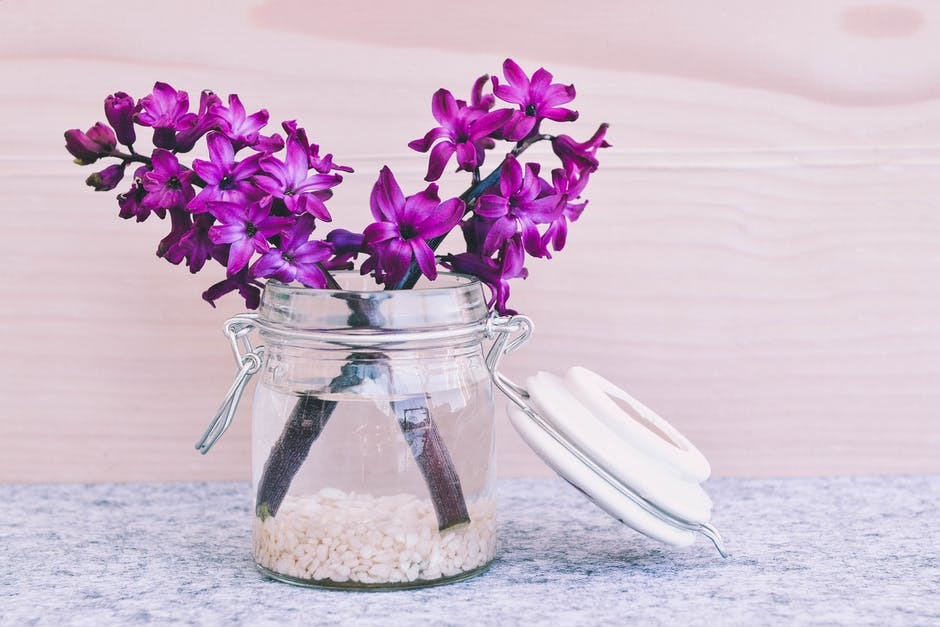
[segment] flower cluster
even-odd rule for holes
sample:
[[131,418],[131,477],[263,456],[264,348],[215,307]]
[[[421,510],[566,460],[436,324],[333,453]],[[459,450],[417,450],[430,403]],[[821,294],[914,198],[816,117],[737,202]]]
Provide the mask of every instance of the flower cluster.
[[[188,93],[158,82],[151,93],[136,101],[123,91],[106,97],[104,108],[108,124],[98,122],[85,132],[75,129],[65,132],[66,148],[82,166],[110,158],[117,161],[87,177],[86,183],[99,192],[117,188],[129,167],[135,168],[129,189],[118,195],[119,216],[144,221],[152,215],[170,219],[170,231],[158,245],[157,254],[173,264],[183,264],[196,273],[211,259],[226,267],[226,277],[202,294],[211,303],[228,292],[239,291],[250,308],[258,307],[262,278],[319,288],[336,285],[329,272],[353,267],[354,258],[365,256],[359,270],[389,289],[411,288],[421,275],[435,279],[439,263],[448,269],[477,276],[491,289],[490,306],[506,314],[510,279],[526,277],[525,257],[547,258],[564,247],[569,223],[578,219],[586,204],[580,195],[598,164],[596,152],[607,145],[605,124],[588,141],[578,142],[566,135],[542,134],[542,121],[570,122],[578,118],[577,112],[562,106],[575,99],[574,86],[553,83],[552,74],[541,68],[530,77],[511,59],[503,63],[504,82],[482,75],[472,87],[469,101],[457,99],[444,88],[432,96],[431,111],[438,125],[408,146],[429,154],[425,190],[406,196],[389,167],[382,168],[369,200],[374,221],[359,234],[335,228],[320,239],[311,239],[318,223],[332,220],[326,204],[348,167],[337,165],[292,120],[281,123],[282,133],[263,134],[270,118],[264,109],[249,115],[236,94],[224,101],[211,91],[203,91],[195,111],[191,111]],[[451,159],[472,178],[470,187],[458,197],[441,200],[437,184]],[[520,163],[519,157],[530,145],[549,140],[560,163],[545,179],[540,163]],[[436,256],[436,250],[446,235],[459,225],[466,243],[465,252]],[[501,140],[512,145],[487,177],[480,176],[487,155]],[[209,158],[183,163],[180,158],[204,139]],[[144,129],[151,129],[152,150],[139,152],[134,145]]]

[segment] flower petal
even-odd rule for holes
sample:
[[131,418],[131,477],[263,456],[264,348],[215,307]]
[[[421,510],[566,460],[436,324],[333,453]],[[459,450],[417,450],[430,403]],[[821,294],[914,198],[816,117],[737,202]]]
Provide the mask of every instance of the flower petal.
[[409,241],[416,262],[422,273],[430,279],[434,281],[437,277],[437,272],[434,254],[424,239],[416,238]]
[[384,166],[380,172],[379,178],[373,188],[370,200],[370,207],[376,220],[388,220],[397,222],[405,203],[405,197],[394,176],[388,166]]
[[442,141],[433,148],[429,157],[428,169],[425,180],[430,182],[438,180],[442,174],[449,160],[455,151],[455,145],[450,141]]
[[438,89],[432,97],[432,114],[437,121],[445,128],[452,129],[456,121],[458,109],[456,102],[451,92],[445,89]]
[[501,196],[493,194],[485,194],[478,199],[474,209],[474,211],[477,215],[488,218],[498,218],[508,214],[508,203],[507,199]]
[[400,237],[399,230],[397,224],[389,222],[382,221],[375,222],[367,226],[363,233],[363,246],[368,246],[383,242],[391,239]]
[[449,232],[458,224],[465,212],[466,206],[460,198],[453,198],[439,204],[436,209],[432,212],[422,221],[415,225],[415,229],[422,238],[428,239],[440,236]]
[[506,156],[500,176],[500,191],[502,196],[508,199],[514,195],[521,187],[523,180],[523,174],[522,167],[514,156],[511,153]]
[[230,141],[223,133],[214,132],[209,134],[207,141],[210,157],[212,162],[220,166],[226,170],[230,169],[234,161],[234,150]]

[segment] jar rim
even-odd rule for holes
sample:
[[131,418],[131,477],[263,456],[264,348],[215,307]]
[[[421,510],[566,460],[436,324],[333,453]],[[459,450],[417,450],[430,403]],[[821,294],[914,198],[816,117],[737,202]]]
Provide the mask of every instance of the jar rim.
[[[353,271],[341,271],[333,274],[337,281],[344,289],[318,289],[269,281],[264,288],[258,319],[259,326],[271,334],[306,335],[342,335],[345,342],[350,335],[363,339],[372,336],[388,336],[398,334],[421,334],[450,335],[450,331],[464,330],[460,335],[481,326],[490,315],[481,280],[470,275],[442,272],[436,281],[425,281],[413,289],[401,290],[384,290],[369,277],[364,277]],[[376,289],[353,289],[372,286]]]

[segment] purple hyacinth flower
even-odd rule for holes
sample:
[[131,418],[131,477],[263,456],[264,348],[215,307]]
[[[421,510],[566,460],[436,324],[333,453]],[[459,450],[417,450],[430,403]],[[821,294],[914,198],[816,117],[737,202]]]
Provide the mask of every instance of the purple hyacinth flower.
[[126,146],[130,146],[136,141],[136,134],[134,126],[134,116],[136,104],[133,98],[124,92],[117,92],[106,97],[104,104],[105,114],[109,123],[113,128],[120,143]]
[[176,90],[168,84],[161,82],[155,82],[152,93],[141,99],[138,105],[138,111],[135,116],[135,121],[142,126],[152,127],[154,131],[153,142],[156,147],[168,149],[174,149],[176,145],[176,132],[191,129],[197,121],[197,116],[189,112],[189,100],[187,92]]
[[250,148],[263,155],[271,155],[280,151],[284,148],[285,144],[284,140],[279,133],[275,133],[269,136],[259,135],[257,140]]
[[594,172],[598,166],[598,161],[595,155],[599,148],[606,148],[612,146],[604,139],[609,124],[601,124],[595,134],[587,141],[580,144],[567,135],[560,135],[552,139],[552,149],[560,159],[565,170],[576,176],[586,173]]
[[325,221],[330,221],[331,217],[323,201],[331,195],[329,188],[336,186],[342,181],[342,176],[333,174],[309,174],[309,162],[307,150],[301,142],[293,137],[288,139],[286,161],[284,162],[273,156],[263,157],[260,161],[261,173],[253,179],[256,186],[272,196],[283,200],[288,210],[295,214],[309,213],[315,217]]
[[82,132],[78,129],[71,129],[65,132],[66,148],[75,158],[75,162],[80,165],[87,165],[95,162],[100,157],[110,154],[115,148],[117,144],[117,139],[112,129],[99,121],[86,132]]
[[185,207],[195,194],[191,181],[194,173],[182,167],[174,154],[166,150],[158,148],[152,154],[152,171],[145,173],[142,178],[143,186],[147,193],[142,202],[145,206],[155,209],[169,209],[175,207]]
[[282,235],[280,246],[262,255],[252,266],[248,276],[259,278],[270,277],[287,284],[295,280],[308,287],[323,288],[327,286],[327,276],[320,264],[332,255],[332,250],[330,245],[320,241],[308,241],[315,225],[315,219],[308,213],[299,217],[291,228]]
[[465,209],[463,201],[458,198],[440,202],[437,185],[432,183],[424,191],[406,198],[389,168],[384,166],[370,196],[370,206],[376,221],[365,228],[363,245],[371,250],[372,256],[362,266],[362,273],[366,274],[374,270],[378,281],[382,283],[394,283],[403,278],[414,259],[424,275],[433,280],[437,275],[434,254],[426,240],[446,234],[460,221]]
[[181,259],[185,258],[191,273],[196,273],[204,267],[205,262],[215,254],[220,247],[213,242],[209,234],[211,228],[215,223],[215,217],[207,213],[196,216],[192,221],[192,224],[178,237],[164,256],[173,263],[178,263]]
[[210,90],[203,90],[200,97],[200,105],[191,126],[178,132],[175,139],[177,152],[188,152],[193,149],[197,141],[210,131],[218,128],[220,124],[218,116],[213,113],[212,109],[216,104],[221,102],[218,96]]
[[219,219],[220,224],[213,226],[209,231],[210,238],[214,244],[230,244],[227,265],[228,276],[234,275],[245,267],[254,253],[266,253],[271,249],[267,239],[278,234],[291,225],[295,219],[291,217],[279,217],[270,215],[270,202],[256,202],[246,206],[228,202],[218,201],[209,204],[209,211]]
[[225,107],[220,101],[213,105],[211,111],[218,118],[220,130],[228,136],[237,150],[247,146],[251,146],[259,141],[259,130],[265,126],[269,119],[269,112],[263,108],[249,116],[239,98],[236,94],[230,94],[228,98],[229,106]]
[[552,74],[540,67],[530,79],[518,65],[510,59],[506,59],[503,64],[503,72],[508,84],[500,84],[496,76],[492,79],[495,96],[505,101],[519,105],[519,110],[514,112],[512,117],[503,128],[504,135],[508,140],[518,141],[530,134],[537,126],[541,119],[545,118],[555,121],[575,121],[578,117],[578,112],[557,106],[572,101],[576,94],[574,86],[552,83]]
[[239,162],[234,160],[235,152],[230,139],[221,133],[215,132],[209,135],[207,141],[211,161],[197,159],[193,161],[193,169],[206,184],[189,204],[190,210],[199,213],[206,211],[206,203],[213,201],[224,201],[245,204],[259,198],[261,194],[252,182],[252,178],[258,171],[261,154],[256,153]]
[[319,146],[316,144],[311,144],[307,137],[305,129],[297,126],[296,119],[282,122],[282,127],[289,138],[296,139],[305,149],[308,155],[309,167],[322,174],[326,174],[332,171],[354,172],[353,168],[336,164],[333,161],[333,155],[329,153],[323,156],[319,155]]
[[452,155],[456,154],[460,170],[473,171],[484,162],[484,150],[494,145],[490,135],[501,128],[514,113],[508,109],[501,109],[491,112],[457,101],[447,89],[439,89],[432,97],[432,114],[440,125],[430,131],[422,138],[408,143],[409,147],[420,152],[427,152],[431,145],[440,140],[431,151],[427,173],[425,181],[434,181],[438,180]]
[[351,270],[354,265],[352,260],[358,257],[359,253],[363,251],[364,234],[356,233],[343,229],[334,229],[328,233],[325,239],[333,247],[333,256],[328,260],[323,262],[322,266],[327,270]]
[[114,189],[124,177],[125,163],[114,164],[90,175],[86,180],[86,184],[92,187],[97,191],[106,191]]
[[[579,198],[589,179],[587,172],[583,173],[580,177],[572,175],[562,169],[554,169],[552,173],[553,185],[551,190],[543,193],[553,193],[564,196],[565,200],[562,212],[549,226],[542,236],[541,245],[547,254],[550,245],[554,251],[561,251],[565,246],[569,222],[574,222],[579,218],[587,204],[588,200],[578,203],[570,200]],[[550,258],[550,254],[545,255]]]
[[162,239],[157,248],[157,256],[164,258],[171,263],[175,265],[179,264],[185,257],[185,253],[178,248],[178,244],[181,239],[189,230],[192,225],[191,214],[180,207],[173,207],[169,209],[171,221],[171,230],[169,234]]
[[487,303],[488,307],[493,307],[499,315],[516,315],[516,311],[508,308],[507,304],[510,294],[509,280],[513,278],[526,278],[529,272],[524,266],[524,251],[518,236],[508,241],[495,259],[472,252],[444,256],[442,264],[453,271],[476,276],[489,288],[491,295]]
[[215,301],[228,293],[237,290],[244,300],[248,309],[257,309],[260,305],[260,300],[262,284],[248,276],[248,269],[247,268],[213,285],[202,294],[202,298],[215,308]]
[[566,196],[559,194],[541,195],[543,187],[539,174],[538,164],[532,163],[526,164],[525,171],[513,155],[508,154],[504,163],[500,177],[499,194],[490,193],[480,196],[474,211],[478,216],[495,220],[484,240],[483,253],[489,256],[517,233],[521,233],[526,251],[531,255],[539,257],[546,256],[547,252],[542,245],[537,225],[551,223],[563,212]]

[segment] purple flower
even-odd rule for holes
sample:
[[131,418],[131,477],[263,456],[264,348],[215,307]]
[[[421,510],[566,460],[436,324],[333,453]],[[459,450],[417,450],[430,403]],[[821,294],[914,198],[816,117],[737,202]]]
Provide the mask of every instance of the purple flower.
[[333,155],[329,153],[321,157],[319,154],[319,146],[316,144],[310,144],[305,129],[298,127],[295,120],[291,120],[282,122],[282,127],[286,133],[289,139],[294,138],[303,146],[308,155],[308,167],[313,169],[322,174],[326,174],[332,171],[337,171],[354,172],[353,168],[336,164],[333,161]]
[[497,78],[493,77],[494,94],[502,100],[519,105],[519,110],[515,112],[503,129],[504,136],[510,140],[517,141],[524,138],[537,128],[541,119],[545,118],[555,121],[575,121],[579,115],[576,111],[556,106],[572,101],[576,94],[574,86],[552,83],[552,74],[540,67],[530,79],[514,61],[506,59],[503,64],[503,71],[508,84],[500,85]]
[[195,194],[191,181],[193,172],[182,167],[175,155],[165,149],[156,148],[152,156],[152,171],[145,173],[142,178],[143,186],[147,193],[146,197],[142,200],[142,204],[153,209],[169,209],[175,207],[185,207]]
[[533,256],[546,256],[547,252],[542,246],[537,224],[546,224],[555,220],[563,211],[566,198],[559,194],[541,195],[542,187],[538,164],[530,163],[526,164],[524,176],[521,165],[511,153],[505,159],[500,178],[499,194],[492,193],[484,194],[479,199],[473,211],[479,216],[495,220],[483,241],[483,254],[491,255],[519,231],[526,251]]
[[187,130],[193,127],[197,120],[197,116],[189,112],[189,100],[187,92],[176,90],[166,83],[156,81],[152,93],[141,99],[137,106],[138,110],[135,116],[135,121],[140,125],[154,128],[153,144],[159,148],[172,149],[176,148],[176,138],[175,131]]
[[169,234],[162,239],[157,248],[157,256],[164,258],[171,263],[175,265],[179,264],[184,258],[185,252],[179,249],[178,244],[181,239],[189,230],[192,225],[191,214],[180,207],[171,207],[169,210],[171,221],[171,230]]
[[562,250],[566,242],[568,223],[576,221],[580,216],[587,204],[587,200],[580,203],[572,203],[569,199],[577,199],[586,186],[589,178],[587,171],[579,177],[572,177],[564,170],[556,169],[552,171],[553,184],[552,190],[555,194],[562,195],[565,199],[564,205],[561,215],[551,222],[541,239],[542,248],[546,251],[546,257],[552,257],[548,252],[549,244],[556,251]]
[[202,298],[215,308],[215,300],[233,291],[237,290],[245,300],[247,308],[252,309],[257,309],[260,305],[260,299],[262,284],[255,280],[249,278],[247,267],[236,274],[225,279],[213,285],[202,294]]
[[270,249],[268,238],[278,234],[293,223],[295,219],[288,217],[279,217],[270,215],[270,202],[256,202],[246,206],[228,202],[219,201],[210,203],[209,211],[218,218],[221,224],[213,226],[209,233],[211,241],[215,244],[230,244],[227,265],[228,276],[232,276],[244,268],[254,253],[267,253]]
[[258,131],[267,124],[269,117],[267,110],[262,109],[248,116],[244,107],[236,94],[230,94],[228,99],[229,107],[225,107],[220,101],[214,104],[211,110],[218,120],[220,130],[226,134],[232,141],[237,150],[247,146],[251,146],[258,142],[259,138]]
[[456,152],[459,169],[470,171],[477,169],[484,161],[484,149],[493,147],[494,143],[490,135],[502,127],[514,113],[508,109],[501,109],[491,112],[456,101],[451,93],[445,89],[439,89],[432,98],[432,113],[441,126],[434,128],[422,138],[409,142],[409,147],[420,152],[426,152],[438,139],[444,139],[436,144],[430,154],[426,181],[438,180],[451,157]]
[[307,287],[324,288],[327,284],[327,276],[320,264],[332,255],[331,246],[320,241],[308,241],[315,225],[315,219],[307,213],[299,217],[291,228],[282,236],[280,246],[262,255],[252,266],[248,275],[256,278],[269,277],[285,283],[297,280]]
[[363,251],[363,245],[364,235],[360,233],[354,233],[344,229],[334,229],[327,234],[326,240],[332,247],[334,256],[321,264],[325,270],[351,270],[354,264],[351,260],[357,258],[359,253]]
[[442,260],[442,264],[453,271],[476,276],[490,289],[491,296],[486,305],[493,308],[501,315],[513,315],[518,312],[507,307],[510,292],[509,279],[528,277],[528,271],[524,267],[524,252],[518,236],[506,242],[496,259],[471,252],[445,256]]
[[283,149],[285,145],[284,139],[277,132],[269,136],[259,135],[256,143],[251,146],[251,149],[256,151],[264,155],[271,155]]
[[102,123],[98,122],[84,133],[77,129],[71,129],[65,132],[66,147],[69,153],[75,157],[75,162],[80,165],[87,165],[95,162],[99,157],[108,155],[115,149],[117,142],[114,132],[110,127]]
[[307,150],[295,137],[288,138],[286,163],[273,156],[263,157],[260,161],[261,174],[254,178],[254,183],[265,192],[276,198],[282,199],[289,211],[295,214],[308,213],[324,221],[330,221],[331,217],[323,201],[331,195],[330,188],[339,184],[342,180],[341,175],[321,174],[309,174],[309,163]]
[[165,209],[161,208],[152,208],[143,205],[143,200],[146,195],[146,191],[143,186],[142,182],[142,178],[146,173],[150,171],[146,166],[141,166],[134,172],[134,182],[128,191],[117,196],[118,202],[120,208],[119,217],[126,219],[136,217],[137,221],[141,222],[146,220],[152,212],[157,214],[159,218],[163,219],[166,215]]
[[98,172],[92,174],[86,180],[86,184],[92,187],[97,191],[106,191],[114,189],[122,180],[124,175],[125,163],[110,165]]
[[188,152],[194,147],[196,142],[212,129],[219,128],[219,117],[212,112],[213,105],[221,102],[218,96],[210,90],[203,90],[200,97],[200,105],[191,126],[180,131],[175,137],[177,152]]
[[178,263],[181,259],[185,258],[191,273],[195,273],[202,269],[205,263],[214,253],[218,253],[220,247],[212,242],[209,232],[215,221],[215,217],[207,213],[196,216],[192,221],[192,224],[178,237],[164,256],[173,263]]
[[599,165],[595,155],[599,148],[606,148],[612,146],[604,139],[608,126],[607,124],[601,124],[597,131],[588,141],[581,143],[575,141],[567,135],[560,135],[552,139],[552,149],[561,160],[564,168],[567,172],[577,175],[584,173],[594,172]]
[[106,97],[104,107],[107,120],[114,129],[118,140],[122,145],[131,146],[136,140],[136,135],[134,127],[134,115],[136,105],[134,99],[124,92],[117,92]]
[[361,266],[362,275],[375,270],[377,281],[381,283],[394,283],[403,278],[414,259],[424,275],[433,280],[437,275],[434,254],[426,240],[446,234],[458,223],[466,208],[462,200],[455,198],[441,202],[438,196],[438,186],[432,183],[422,192],[406,198],[389,168],[384,166],[370,196],[370,208],[376,220],[365,229],[363,245],[370,249],[372,256]]
[[197,159],[193,161],[193,169],[206,184],[189,204],[189,208],[195,212],[206,212],[206,203],[213,201],[224,201],[244,204],[257,199],[261,195],[252,182],[252,178],[257,172],[262,155],[256,153],[237,163],[234,159],[235,152],[231,142],[225,135],[216,132],[209,135],[207,141],[211,161]]

